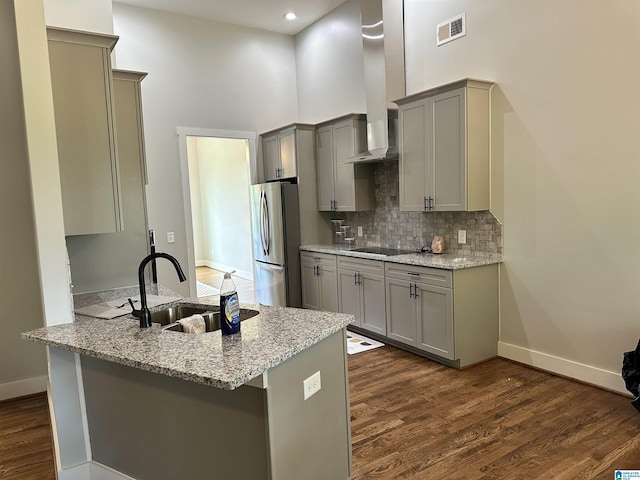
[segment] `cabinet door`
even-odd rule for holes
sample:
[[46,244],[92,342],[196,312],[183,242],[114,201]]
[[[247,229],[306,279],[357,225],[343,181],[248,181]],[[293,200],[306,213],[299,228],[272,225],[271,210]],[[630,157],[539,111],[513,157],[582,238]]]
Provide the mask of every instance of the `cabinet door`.
[[331,267],[325,264],[318,266],[320,274],[319,278],[320,286],[320,304],[321,310],[335,312],[339,312],[337,268]]
[[427,191],[429,166],[428,152],[429,132],[429,116],[427,106],[428,102],[426,99],[421,102],[404,106],[399,109],[399,149],[400,153],[399,168],[399,188],[400,198],[399,202],[401,211],[425,211],[425,198],[429,195]]
[[316,134],[317,189],[318,195],[318,211],[332,211],[332,202],[335,198],[334,193],[335,189],[334,170],[333,141],[333,132],[331,124],[317,129]]
[[430,153],[433,163],[430,189],[433,200],[433,211],[466,211],[466,172],[465,123],[465,88],[460,88],[455,90],[434,96],[432,100],[432,137]]
[[275,180],[278,178],[277,174],[279,170],[280,166],[278,136],[274,135],[269,137],[263,137],[263,157],[264,177],[265,181]]
[[339,312],[354,315],[355,319],[352,325],[361,326],[361,311],[360,307],[361,303],[360,296],[360,287],[356,283],[356,272],[349,270],[344,270],[340,269],[338,272],[338,285],[339,307]]
[[354,173],[354,163],[344,163],[344,159],[355,156],[355,138],[354,123],[352,119],[334,124],[333,128],[335,179],[335,197],[338,211],[356,211],[356,199]]
[[454,353],[453,330],[453,300],[452,289],[421,284],[417,284],[417,303],[418,347],[426,351],[451,360],[455,359]]
[[410,295],[410,282],[408,281],[387,278],[385,281],[386,286],[387,336],[392,339],[414,346],[417,344],[417,324],[414,299]]
[[[87,44],[77,43],[84,34],[74,32],[66,34],[55,29],[49,29],[49,54],[57,139],[65,234],[72,235],[110,233],[122,230],[118,169],[114,130],[110,49],[102,45],[88,44],[94,40],[116,42],[106,35],[102,40],[91,34],[86,35]],[[64,40],[64,35],[74,35],[71,41]]]
[[295,130],[289,130],[291,131],[284,132],[278,135],[279,152],[280,158],[280,167],[279,178],[293,178],[297,176],[296,149],[296,134]]
[[303,308],[318,310],[320,309],[320,300],[318,278],[315,274],[315,266],[312,262],[308,262],[303,259],[301,263],[301,274],[302,300]]
[[385,283],[384,276],[361,273],[361,328],[383,335],[387,334],[386,320]]

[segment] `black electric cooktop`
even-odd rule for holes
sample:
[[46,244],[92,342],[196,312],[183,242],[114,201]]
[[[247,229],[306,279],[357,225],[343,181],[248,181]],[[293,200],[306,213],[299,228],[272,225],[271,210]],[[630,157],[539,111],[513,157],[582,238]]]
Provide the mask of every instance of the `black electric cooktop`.
[[380,247],[362,247],[353,249],[350,251],[358,252],[376,254],[388,256],[401,255],[407,254],[416,253],[415,251],[411,250],[405,250],[396,248]]

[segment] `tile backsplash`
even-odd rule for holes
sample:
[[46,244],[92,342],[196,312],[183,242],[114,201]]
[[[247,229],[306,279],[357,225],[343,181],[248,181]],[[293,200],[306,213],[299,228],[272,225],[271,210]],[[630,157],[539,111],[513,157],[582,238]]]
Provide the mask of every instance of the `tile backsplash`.
[[[375,165],[375,195],[376,207],[374,211],[336,213],[333,218],[342,218],[352,228],[348,235],[356,238],[356,245],[376,245],[412,249],[431,245],[434,236],[438,235],[444,238],[445,253],[463,254],[468,253],[502,253],[502,226],[490,211],[471,212],[400,212],[399,207],[399,174],[398,161],[387,161]],[[457,230],[466,230],[467,244],[457,244]],[[362,226],[363,237],[357,237],[357,226]]]

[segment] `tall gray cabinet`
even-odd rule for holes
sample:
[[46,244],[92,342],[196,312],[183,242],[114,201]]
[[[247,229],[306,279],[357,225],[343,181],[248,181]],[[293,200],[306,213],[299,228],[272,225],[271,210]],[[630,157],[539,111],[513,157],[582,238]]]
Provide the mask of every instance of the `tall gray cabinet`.
[[400,199],[400,211],[476,211],[489,209],[490,137],[490,90],[493,83],[479,80],[466,79],[405,97],[395,102],[399,105]]

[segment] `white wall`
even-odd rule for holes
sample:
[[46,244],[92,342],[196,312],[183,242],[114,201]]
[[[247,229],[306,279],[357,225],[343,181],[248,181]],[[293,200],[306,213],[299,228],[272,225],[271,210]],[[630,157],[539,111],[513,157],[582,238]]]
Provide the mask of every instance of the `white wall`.
[[113,34],[112,9],[112,0],[43,0],[44,5],[46,25],[51,26],[109,34]]
[[[619,376],[623,351],[634,348],[640,334],[640,234],[638,185],[640,178],[638,115],[640,100],[632,87],[640,82],[640,62],[636,61],[640,35],[640,3],[626,0],[599,1],[595,0],[531,0],[514,2],[509,0],[455,0],[439,1],[405,0],[407,77],[408,93],[469,76],[498,81],[493,104],[492,210],[504,224],[505,261],[501,271],[501,354],[612,388],[624,389]],[[441,47],[435,47],[435,24],[466,11],[467,36]]]
[[21,80],[15,16],[12,1],[1,1],[0,6],[0,59],[3,66],[0,71],[0,132],[2,171],[0,178],[0,224],[4,233],[0,237],[0,263],[2,267],[0,277],[0,323],[2,330],[0,337],[0,400],[46,390],[46,347],[25,342],[20,337],[21,332],[44,326],[44,316],[40,293],[38,263],[36,254],[36,238],[30,180],[27,138]]
[[[146,147],[149,174],[148,201],[149,226],[158,232],[158,250],[175,255],[184,266],[187,262],[184,218],[176,127],[186,127],[263,132],[297,120],[295,54],[293,37],[114,3],[113,8],[115,34],[121,36],[116,48],[117,67],[150,72],[142,86]],[[166,262],[158,262],[160,282],[186,295],[186,284],[178,284],[172,267]],[[176,244],[166,244],[167,231],[176,232]]]
[[298,83],[298,113],[300,122],[315,124],[350,113],[366,113],[366,105],[364,85],[363,51],[361,33],[360,6],[359,0],[349,0],[296,36],[296,68]]
[[[196,262],[226,271],[235,269],[243,276],[252,278],[252,250],[250,198],[249,191],[249,162],[247,140],[238,139],[200,137],[188,137],[188,142],[195,139],[195,159],[189,158],[190,174],[192,164],[197,163],[197,177],[192,178],[191,190]],[[201,239],[195,240],[199,232]]]

